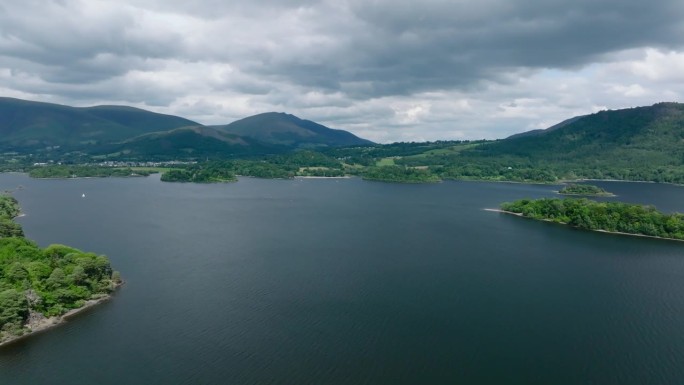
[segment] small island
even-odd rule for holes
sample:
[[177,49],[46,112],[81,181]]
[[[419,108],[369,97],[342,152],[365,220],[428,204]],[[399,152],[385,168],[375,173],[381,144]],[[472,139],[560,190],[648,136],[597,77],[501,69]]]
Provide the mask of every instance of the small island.
[[19,213],[19,204],[13,196],[0,196],[0,346],[16,339],[61,323],[66,318],[81,310],[105,300],[122,283],[119,272],[112,271],[109,260],[104,256],[85,252],[63,245],[51,245],[46,248],[40,248],[32,241],[25,238],[21,226],[13,220]]
[[677,213],[671,214],[665,214],[658,211],[653,206],[633,204],[618,202],[597,202],[585,198],[577,199],[573,198],[557,199],[544,198],[535,200],[524,199],[513,202],[501,204],[501,212],[513,214],[534,219],[569,225],[577,228],[597,231],[676,240],[684,240],[684,214]]
[[603,196],[605,197],[616,196],[600,187],[594,185],[582,184],[568,184],[557,193],[564,195],[590,196]]

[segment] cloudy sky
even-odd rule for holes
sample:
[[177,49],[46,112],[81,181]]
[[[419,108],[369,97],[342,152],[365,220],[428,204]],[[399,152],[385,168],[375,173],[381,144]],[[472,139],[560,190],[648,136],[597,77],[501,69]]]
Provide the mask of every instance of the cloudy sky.
[[501,138],[517,132],[546,127],[570,117],[602,110],[647,105],[662,101],[684,101],[684,1],[678,0],[169,0],[0,0],[0,95],[72,105],[125,104],[186,117],[204,124],[223,124],[260,112],[279,111],[287,112],[379,142],[460,139]]

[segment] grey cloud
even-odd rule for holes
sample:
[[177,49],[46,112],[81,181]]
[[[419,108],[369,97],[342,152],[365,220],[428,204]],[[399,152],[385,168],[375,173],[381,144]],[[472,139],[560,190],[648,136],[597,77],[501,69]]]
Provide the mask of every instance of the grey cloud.
[[[63,68],[50,73],[48,81],[88,81],[118,76],[149,58],[174,58],[178,60],[226,60],[239,66],[242,72],[256,76],[273,76],[291,83],[326,90],[342,90],[357,98],[413,93],[427,90],[472,87],[482,80],[502,81],[498,74],[518,68],[566,68],[579,67],[616,51],[643,46],[682,47],[684,7],[680,1],[647,2],[630,0],[579,1],[483,0],[478,2],[433,0],[419,2],[406,0],[350,1],[337,6],[311,0],[251,2],[243,1],[163,2],[150,0],[135,4],[162,12],[189,13],[197,18],[227,16],[221,30],[225,36],[184,36],[169,25],[156,34],[151,27],[140,26],[131,8],[113,7],[103,14],[79,11],[80,2],[49,3],[47,7],[35,1],[15,9],[0,11],[0,46],[5,54],[48,66]],[[239,17],[248,30],[244,37],[231,25],[232,17]],[[308,11],[278,24],[277,16],[301,9]],[[308,36],[324,37],[320,42],[298,43]],[[96,62],[101,55],[125,59]],[[232,40],[233,35],[241,36],[241,41]],[[194,46],[206,47],[199,52]],[[251,31],[255,40],[248,40]]]
[[313,68],[294,61],[272,69],[292,77],[295,82],[308,82],[324,88],[336,88],[339,83],[372,82],[365,97],[410,93],[439,88],[466,87],[484,79],[498,81],[496,74],[519,67],[536,68],[570,68],[584,65],[616,51],[648,45],[677,48],[682,46],[680,35],[684,21],[684,8],[679,1],[644,2],[640,1],[515,1],[489,0],[476,5],[464,2],[444,1],[396,1],[352,2],[350,16],[362,21],[363,28],[348,31],[330,30],[329,34],[344,33],[351,42],[327,61]]
[[142,7],[160,12],[168,12],[175,13],[208,19],[214,19],[237,13],[245,13],[254,15],[267,13],[270,14],[280,12],[286,9],[315,6],[321,0],[266,0],[252,1],[244,0],[240,1],[212,0],[190,1],[148,0],[138,0],[135,4]]
[[34,1],[14,2],[11,7],[5,6],[0,9],[0,55],[8,57],[20,58],[50,70],[39,72],[49,82],[72,82],[95,81],[115,77],[135,68],[147,58],[172,57],[178,53],[178,44],[179,38],[172,33],[162,36],[139,31],[140,27],[130,11],[114,7],[100,12],[96,9],[91,12],[84,10],[84,3],[75,1],[52,2]]
[[[231,97],[241,98],[230,114],[250,110],[286,109],[313,114],[307,118],[357,127],[372,121],[389,136],[402,129],[416,130],[396,121],[395,111],[387,106],[388,101],[423,98],[422,93],[441,91],[446,99],[458,93],[475,98],[497,98],[482,110],[462,119],[443,111],[423,118],[424,129],[449,136],[461,135],[452,126],[460,123],[479,128],[474,122],[483,111],[496,112],[498,105],[508,105],[523,92],[544,94],[543,101],[566,101],[568,96],[549,96],[545,91],[518,84],[549,69],[579,71],[591,64],[621,60],[626,51],[649,47],[675,51],[684,48],[684,3],[680,0],[542,0],[373,0],[308,0],[220,1],[141,0],[131,1],[46,0],[0,1],[0,58],[1,88],[39,95],[58,95],[69,101],[115,101],[164,106],[183,100],[208,100],[204,103],[185,102],[180,111],[197,110],[197,115],[221,119],[207,111],[213,104],[212,96],[224,103]],[[554,114],[573,113],[590,103],[584,100]],[[517,128],[525,127],[530,118],[511,117],[508,123]],[[501,120],[492,121],[481,129],[494,131]],[[223,66],[230,70],[217,75],[211,70]]]

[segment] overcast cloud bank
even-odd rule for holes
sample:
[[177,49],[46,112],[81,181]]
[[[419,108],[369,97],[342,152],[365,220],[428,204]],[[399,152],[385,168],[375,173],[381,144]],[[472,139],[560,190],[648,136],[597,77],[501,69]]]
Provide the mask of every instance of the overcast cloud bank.
[[530,129],[545,128],[567,118],[609,108],[613,109],[684,100],[684,1],[586,0],[567,1],[497,0],[461,1],[434,0],[316,1],[206,1],[146,0],[107,1],[91,0],[0,0],[0,95],[80,106],[100,104],[125,104],[181,116],[207,124],[222,124],[260,112],[284,111],[379,142],[460,139],[499,138]]

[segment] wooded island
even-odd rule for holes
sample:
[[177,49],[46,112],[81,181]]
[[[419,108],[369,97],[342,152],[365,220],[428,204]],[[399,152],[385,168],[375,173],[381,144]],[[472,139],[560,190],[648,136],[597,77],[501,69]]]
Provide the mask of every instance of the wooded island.
[[639,235],[680,240],[684,240],[684,214],[677,213],[671,214],[660,213],[654,206],[623,203],[619,202],[597,202],[585,198],[579,199],[568,198],[564,199],[553,199],[545,198],[536,200],[524,199],[509,203],[503,203],[500,207],[503,212],[511,213],[535,219],[570,225],[582,229]]
[[573,195],[596,196],[613,196],[615,195],[597,186],[584,184],[568,184],[559,191],[559,194],[568,195]]

